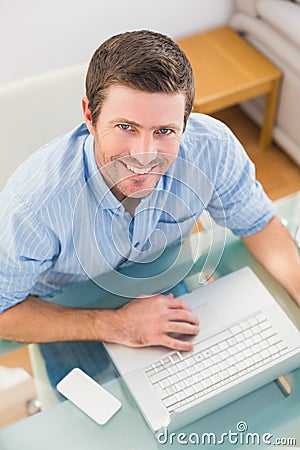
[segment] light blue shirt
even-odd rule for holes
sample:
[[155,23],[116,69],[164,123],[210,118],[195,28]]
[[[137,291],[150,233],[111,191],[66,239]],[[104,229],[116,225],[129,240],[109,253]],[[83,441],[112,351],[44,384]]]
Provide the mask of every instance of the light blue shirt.
[[168,171],[159,181],[154,191],[140,201],[133,219],[109,190],[98,169],[94,157],[93,140],[84,123],[69,133],[50,142],[35,152],[16,170],[0,194],[0,312],[24,300],[29,294],[44,296],[70,283],[87,279],[136,261],[151,261],[167,245],[184,238],[189,234],[200,214],[206,209],[218,224],[228,227],[238,236],[250,235],[262,229],[274,215],[274,207],[255,178],[254,166],[238,141],[225,125],[209,116],[192,113],[182,138],[177,159]]

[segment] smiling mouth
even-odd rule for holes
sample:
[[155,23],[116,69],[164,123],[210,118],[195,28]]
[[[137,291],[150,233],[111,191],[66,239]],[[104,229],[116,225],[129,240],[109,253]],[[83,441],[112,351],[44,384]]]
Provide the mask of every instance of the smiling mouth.
[[148,174],[153,168],[153,166],[145,168],[138,168],[129,164],[125,163],[124,163],[127,168],[128,169],[135,174],[140,175]]

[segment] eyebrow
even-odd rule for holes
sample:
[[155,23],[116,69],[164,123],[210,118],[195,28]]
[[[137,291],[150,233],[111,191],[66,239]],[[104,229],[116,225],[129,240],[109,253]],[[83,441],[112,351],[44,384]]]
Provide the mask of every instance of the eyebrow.
[[[142,125],[132,120],[123,117],[117,118],[116,118],[108,122],[112,125],[118,123],[123,123],[127,124],[132,125],[137,128],[142,128]],[[152,127],[155,129],[168,128],[173,129],[179,132],[182,129],[180,128],[179,128],[177,124],[170,123],[170,124],[159,125]]]

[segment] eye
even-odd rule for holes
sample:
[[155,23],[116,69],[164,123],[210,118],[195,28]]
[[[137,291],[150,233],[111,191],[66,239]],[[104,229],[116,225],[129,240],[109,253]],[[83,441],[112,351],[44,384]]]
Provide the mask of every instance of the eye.
[[125,131],[129,131],[132,130],[132,126],[128,124],[118,124],[118,127],[123,130]]
[[172,130],[167,128],[162,128],[158,130],[158,133],[163,135],[167,135],[172,133]]

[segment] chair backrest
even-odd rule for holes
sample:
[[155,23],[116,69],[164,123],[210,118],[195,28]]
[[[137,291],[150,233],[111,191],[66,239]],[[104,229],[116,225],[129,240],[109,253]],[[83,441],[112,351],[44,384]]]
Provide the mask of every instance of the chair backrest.
[[83,121],[81,109],[81,99],[84,94],[84,81],[87,64],[81,64],[37,75],[0,86],[0,134],[1,138],[0,149],[0,191],[9,177],[19,164],[29,156],[35,150],[48,141],[70,130]]

